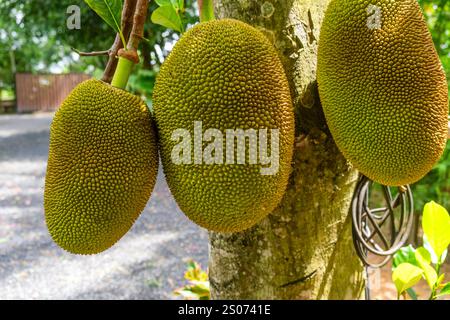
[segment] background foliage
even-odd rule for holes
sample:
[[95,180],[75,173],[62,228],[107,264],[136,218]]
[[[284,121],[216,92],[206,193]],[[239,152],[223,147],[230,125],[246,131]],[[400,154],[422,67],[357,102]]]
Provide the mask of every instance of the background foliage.
[[[71,50],[72,47],[85,52],[110,49],[115,37],[115,33],[84,1],[62,0],[57,1],[37,0],[0,0],[0,90],[11,91],[14,87],[14,71],[20,72],[43,73],[79,72],[91,74],[96,77],[100,77],[108,57],[80,57]],[[163,60],[179,37],[178,33],[153,23],[147,18],[144,36],[149,42],[142,41],[140,48],[141,64],[137,66],[130,82],[130,90],[136,93],[150,97],[152,91],[155,74]],[[67,8],[74,4],[79,5],[81,12],[81,29],[68,30],[66,26],[66,19],[70,16],[66,12]],[[194,0],[185,0],[185,25],[192,25],[198,21]],[[152,12],[159,6],[152,0],[149,10]]]
[[[450,175],[450,144],[448,142],[444,155],[441,160],[427,176],[413,186],[413,190],[415,198],[415,206],[417,212],[421,212],[426,201],[433,200],[448,208],[450,207]],[[446,0],[420,0],[419,2],[424,10],[424,14],[432,34],[435,45],[447,75],[447,80],[450,90],[450,1]]]

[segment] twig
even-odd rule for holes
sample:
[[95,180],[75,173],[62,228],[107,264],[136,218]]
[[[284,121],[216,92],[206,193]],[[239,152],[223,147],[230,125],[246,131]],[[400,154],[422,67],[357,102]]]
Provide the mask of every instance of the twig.
[[[117,55],[119,50],[123,47],[121,39],[119,34],[117,34],[114,42],[109,52],[109,57],[102,79],[101,80],[110,84],[117,66]],[[137,0],[125,0],[123,7],[121,21],[121,26],[124,38],[127,42],[133,25],[133,16],[135,11],[136,5]]]
[[114,74],[115,70],[117,66],[117,54],[118,50],[122,47],[122,42],[119,34],[117,34],[114,42],[110,50],[109,57],[106,67],[103,74],[102,81],[109,83],[110,83]]
[[78,55],[83,56],[95,56],[108,55],[110,54],[110,50],[99,51],[85,52],[80,51],[77,49],[72,47],[71,50],[77,53]]
[[137,0],[136,6],[133,19],[133,25],[127,45],[127,49],[119,49],[118,56],[126,59],[133,62],[135,64],[139,64],[139,58],[137,50],[139,43],[144,37],[144,27],[145,21],[147,17],[147,13],[149,2],[148,0]]

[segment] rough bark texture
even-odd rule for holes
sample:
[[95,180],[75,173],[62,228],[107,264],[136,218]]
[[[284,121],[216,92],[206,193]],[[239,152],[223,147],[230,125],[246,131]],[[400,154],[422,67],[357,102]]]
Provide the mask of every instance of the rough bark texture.
[[316,78],[316,55],[320,27],[328,0],[217,0],[215,9],[217,18],[235,18],[249,23],[262,30],[279,50],[290,81],[297,119],[295,155],[290,182],[284,198],[278,209],[256,226],[244,232],[233,234],[210,233],[210,256],[209,273],[212,299],[357,299],[363,296],[365,283],[362,266],[357,257],[352,245],[349,205],[357,178],[357,173],[342,156],[336,147],[327,128],[318,96]]

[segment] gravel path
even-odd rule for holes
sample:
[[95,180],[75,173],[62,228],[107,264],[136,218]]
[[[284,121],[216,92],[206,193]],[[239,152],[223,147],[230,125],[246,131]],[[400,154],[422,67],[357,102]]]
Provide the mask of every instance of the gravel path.
[[48,148],[49,125],[53,115],[49,114],[0,116],[0,299],[174,299],[172,291],[184,283],[183,278],[186,260],[195,259],[205,268],[207,261],[208,239],[206,231],[198,227],[187,219],[178,208],[169,191],[161,171],[155,189],[147,206],[133,227],[113,248],[94,256],[82,256],[72,255],[62,250],[53,243],[45,226],[42,200]]

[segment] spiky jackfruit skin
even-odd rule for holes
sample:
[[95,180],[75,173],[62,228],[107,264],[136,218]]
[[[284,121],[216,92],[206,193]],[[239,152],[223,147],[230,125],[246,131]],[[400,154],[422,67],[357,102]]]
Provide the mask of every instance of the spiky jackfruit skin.
[[[181,210],[194,222],[207,229],[220,232],[236,232],[249,228],[269,214],[279,203],[284,193],[290,172],[294,138],[294,115],[288,82],[282,65],[275,49],[260,31],[240,21],[225,19],[199,24],[191,29],[179,40],[162,66],[156,81],[153,97],[153,104],[160,142],[160,150],[163,167],[169,187]],[[218,164],[194,163],[194,146],[191,142],[191,164],[175,164],[171,158],[171,151],[180,141],[171,137],[176,129],[187,129],[193,139],[195,121],[202,121],[203,133],[208,129],[217,129],[224,134],[223,149],[225,154],[225,129],[279,129],[279,171],[274,175],[261,175],[260,169],[269,165],[249,164],[248,144],[245,164]],[[203,149],[211,142],[203,142]]]
[[62,104],[56,113],[51,126],[49,155],[45,185],[44,202],[46,222],[50,233],[55,242],[64,249],[72,253],[81,254],[94,254],[106,250],[119,240],[131,227],[147,203],[155,184],[158,167],[158,157],[156,135],[149,110],[143,101],[138,97],[97,80],[88,80],[75,87]]
[[[332,0],[327,8],[320,35],[318,54],[318,80],[320,97],[329,127],[338,147],[347,159],[360,171],[369,178],[382,184],[395,186],[413,183],[423,177],[439,159],[445,147],[447,136],[448,96],[445,75],[432,41],[431,36],[416,0]],[[381,27],[377,28],[376,8],[379,8]]]

